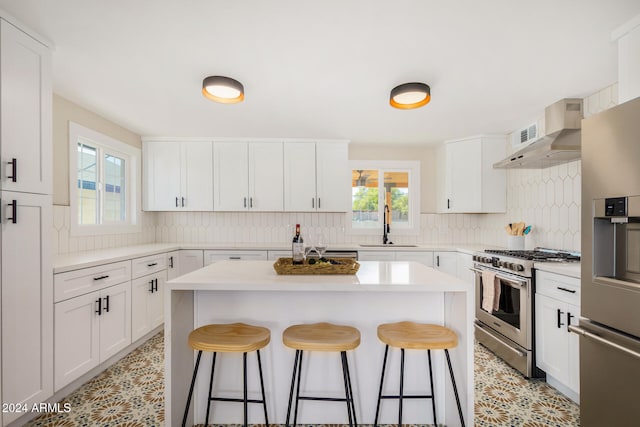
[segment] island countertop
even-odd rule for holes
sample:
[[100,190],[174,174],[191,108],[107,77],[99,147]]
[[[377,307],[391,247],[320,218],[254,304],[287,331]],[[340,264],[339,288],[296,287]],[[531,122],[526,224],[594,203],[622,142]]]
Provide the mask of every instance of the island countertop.
[[[473,425],[473,345],[474,285],[416,262],[406,261],[362,261],[356,275],[278,275],[273,267],[273,261],[219,261],[165,283],[165,416],[171,425],[180,425],[194,361],[194,353],[187,344],[187,336],[194,328],[211,323],[243,322],[267,327],[271,332],[271,343],[261,352],[265,364],[266,390],[270,419],[277,424],[284,424],[294,352],[282,345],[280,335],[291,324],[327,321],[354,326],[362,333],[361,345],[347,355],[353,364],[353,386],[359,423],[372,425],[376,407],[376,396],[384,347],[375,334],[378,324],[406,320],[444,325],[455,331],[459,337],[458,346],[450,352],[467,425]],[[439,422],[452,426],[460,425],[450,380],[445,371],[443,352],[434,352],[434,370]],[[315,365],[305,371],[307,388],[326,391],[330,396],[340,392],[342,377],[326,358],[312,353],[309,360]],[[302,424],[346,424],[346,414],[341,405],[321,405],[308,403],[300,416]],[[407,392],[423,392],[428,389],[428,373],[423,354],[407,359],[407,372],[412,372],[405,385]],[[188,418],[191,425],[204,422],[204,406],[201,399],[208,391],[208,368],[199,375],[195,388],[194,404]],[[213,412],[212,424],[238,424],[241,410],[233,405],[217,405]],[[424,410],[419,406],[406,405],[404,419],[407,423],[421,424],[433,422]],[[239,391],[241,386],[235,378],[239,365],[226,371],[228,377],[218,379],[213,389]],[[381,424],[397,423],[397,405],[383,404]],[[253,424],[264,421],[257,405],[249,406],[249,421]],[[258,388],[254,374],[249,385],[249,395],[257,396]],[[397,393],[393,385],[397,378],[385,385],[385,394]],[[230,364],[237,364],[241,358],[230,355],[224,360]],[[390,363],[390,371],[396,372],[400,362],[395,358]]]
[[450,275],[414,262],[392,261],[387,262],[367,261],[360,262],[360,267],[356,275],[278,275],[273,268],[273,261],[243,261],[241,272],[238,268],[238,261],[221,261],[177,278],[167,283],[167,287],[176,290],[199,290],[270,291],[317,291],[374,292],[379,291],[444,292],[465,292],[470,290],[470,284]]

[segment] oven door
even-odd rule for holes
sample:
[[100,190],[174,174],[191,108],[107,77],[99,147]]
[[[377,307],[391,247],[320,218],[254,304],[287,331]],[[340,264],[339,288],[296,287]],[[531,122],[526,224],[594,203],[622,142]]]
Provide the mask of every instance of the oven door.
[[[482,272],[488,269],[477,265],[474,269],[476,288],[476,317],[479,321],[528,350],[532,350],[531,323],[531,284],[530,279],[501,272],[497,272],[495,278],[496,284],[484,284]],[[489,312],[483,309],[483,292],[486,285],[499,287],[499,295],[494,303],[493,309]]]

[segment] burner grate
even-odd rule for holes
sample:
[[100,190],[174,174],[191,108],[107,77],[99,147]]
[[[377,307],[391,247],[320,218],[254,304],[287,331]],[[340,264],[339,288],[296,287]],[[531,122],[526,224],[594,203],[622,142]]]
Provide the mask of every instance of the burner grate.
[[485,250],[486,253],[522,259],[537,262],[579,262],[581,258],[579,254],[562,251],[534,249],[535,250]]

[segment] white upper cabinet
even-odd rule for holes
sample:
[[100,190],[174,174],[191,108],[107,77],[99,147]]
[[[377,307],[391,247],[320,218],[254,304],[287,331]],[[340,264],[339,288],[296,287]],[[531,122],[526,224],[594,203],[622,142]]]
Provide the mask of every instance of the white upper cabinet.
[[214,211],[283,211],[283,142],[214,142],[214,198]]
[[348,146],[346,142],[331,142],[321,143],[299,142],[286,142],[284,146],[284,210],[292,211],[347,212],[350,208],[350,171],[348,163]]
[[52,194],[51,170],[52,146],[51,140],[52,100],[51,77],[51,55],[49,49],[29,35],[4,20],[0,19],[0,133],[1,189],[5,190],[41,194]]
[[180,210],[195,211],[208,211],[213,210],[213,146],[211,141],[143,141],[143,197],[145,210],[160,211],[176,211]]
[[439,202],[439,211],[445,213],[493,213],[506,211],[506,171],[493,168],[493,164],[505,156],[506,136],[479,136],[477,137],[469,138],[446,142],[444,148],[445,155],[444,162],[444,196]]

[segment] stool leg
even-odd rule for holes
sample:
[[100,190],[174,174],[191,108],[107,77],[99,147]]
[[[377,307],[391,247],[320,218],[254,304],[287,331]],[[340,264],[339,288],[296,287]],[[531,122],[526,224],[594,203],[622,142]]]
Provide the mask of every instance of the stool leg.
[[435,401],[435,395],[433,379],[432,363],[431,354],[431,350],[427,350],[429,366],[430,387],[431,387],[431,397],[433,413],[434,421],[434,425],[437,426],[436,406]]
[[243,354],[243,399],[244,427],[247,427],[248,413],[248,408],[247,375],[247,354],[245,351]]
[[355,409],[353,400],[353,396],[351,388],[350,375],[348,367],[348,363],[345,351],[341,351],[341,357],[343,373],[343,377],[345,388],[345,399],[347,406],[348,413],[349,425],[357,427],[357,421],[355,415]]
[[265,419],[265,427],[269,427],[269,423],[268,419],[267,408],[265,393],[263,377],[263,374],[261,362],[260,352],[261,351],[257,350],[257,356],[259,372],[262,397],[264,411]]
[[449,354],[448,349],[445,349],[445,353],[452,382],[458,410],[461,422],[462,427],[465,427],[464,419],[459,397],[456,385],[453,371]]
[[297,381],[296,396],[294,414],[294,419],[293,421],[294,427],[297,425],[297,417],[299,401],[301,381],[301,372],[302,364],[303,352],[304,351],[300,350],[300,355],[298,363]]
[[300,351],[296,349],[293,367],[293,371],[291,383],[289,400],[288,405],[286,420],[286,427],[289,427],[290,413],[291,413],[295,384],[296,375],[297,371],[298,361],[300,355]]
[[402,427],[402,419],[403,401],[403,397],[404,375],[404,367],[405,353],[405,349],[401,348],[400,380],[399,403],[399,420],[398,427]]
[[197,374],[202,353],[202,351],[199,351],[197,357],[189,392],[182,423],[182,427],[185,427],[187,419],[194,387]]
[[211,371],[210,377],[209,390],[207,405],[207,408],[205,422],[205,427],[208,426],[209,417],[210,413],[210,409],[212,394],[212,388],[214,375],[215,365],[217,353],[215,352],[214,351],[213,355]]
[[385,345],[385,350],[382,369],[378,399],[375,418],[374,423],[374,427],[378,426],[379,413],[381,404],[383,387],[383,383],[385,374],[389,345]]

